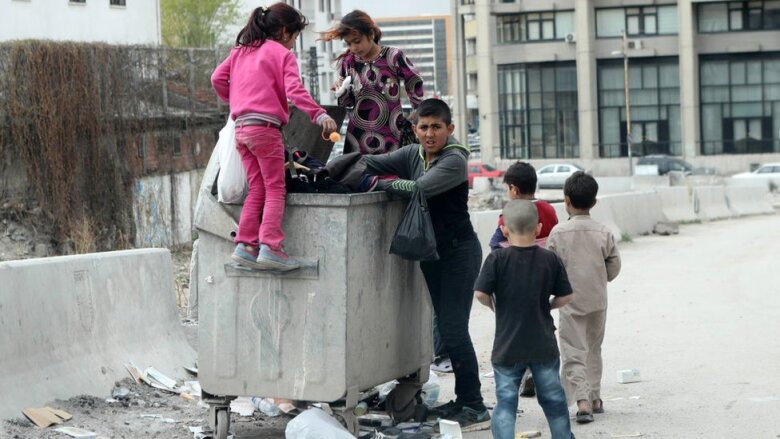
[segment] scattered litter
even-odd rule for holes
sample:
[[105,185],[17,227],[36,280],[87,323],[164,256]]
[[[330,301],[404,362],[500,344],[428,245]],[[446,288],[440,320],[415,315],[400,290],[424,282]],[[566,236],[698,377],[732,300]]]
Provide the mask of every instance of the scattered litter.
[[235,399],[230,402],[230,410],[232,413],[236,413],[240,416],[247,417],[254,415],[255,407],[251,398],[245,397],[240,397]]
[[113,398],[109,398],[105,399],[105,401],[107,404],[111,404],[118,403],[119,401]]
[[385,414],[375,413],[369,413],[365,415],[358,418],[359,425],[369,427],[387,427],[393,425],[393,420],[389,416]]
[[462,439],[462,432],[460,427],[459,422],[442,419],[439,422],[439,429],[442,436],[442,439],[446,438],[453,439]]
[[284,400],[274,399],[279,409],[285,414],[291,415],[295,413],[298,409],[291,400]]
[[626,369],[617,371],[617,379],[618,383],[622,383],[623,384],[637,382],[641,381],[640,375],[640,371],[637,369]]
[[198,369],[197,365],[195,366],[183,366],[183,369],[189,373],[195,376],[199,375],[198,374]]
[[201,396],[201,392],[202,390],[200,385],[198,381],[186,381],[180,389],[182,393],[186,392],[187,393],[194,396]]
[[525,431],[523,432],[519,432],[515,434],[515,439],[535,438],[540,437],[541,437],[541,432],[539,431]]
[[610,436],[613,438],[622,438],[639,437],[643,436],[642,433],[636,432],[638,433],[621,434],[616,435],[614,434]]
[[[189,429],[193,434],[194,439],[214,439],[214,433],[213,431],[200,426],[195,427],[191,426]],[[227,439],[234,439],[234,435],[228,433]]]
[[780,398],[773,396],[768,396],[764,397],[756,397],[750,398],[750,401],[755,402],[765,402],[776,401],[780,400]]
[[74,438],[85,439],[97,439],[97,434],[93,432],[84,429],[72,427],[60,427],[53,430],[57,432],[63,433]]
[[492,369],[491,371],[486,373],[482,374],[483,377],[488,378],[494,378],[495,374],[495,373]]
[[58,425],[65,421],[72,419],[72,415],[64,411],[48,407],[42,408],[29,408],[22,411],[23,414],[31,421],[39,427],[44,428],[54,425]]
[[131,376],[135,381],[138,384],[146,383],[141,370],[131,362],[125,364],[125,369],[127,369]]
[[640,396],[631,396],[627,399],[632,400],[637,400],[641,398]]
[[622,397],[613,397],[615,398],[604,399],[604,401],[616,401],[626,399]]
[[130,395],[130,390],[126,387],[115,387],[112,391],[112,398],[116,399],[117,400],[121,400],[128,399]]
[[429,378],[427,382],[422,386],[421,391],[421,395],[423,400],[423,404],[430,408],[434,407],[438,401],[440,390],[440,382],[438,377],[435,373],[433,374],[429,374]]
[[251,403],[254,408],[261,412],[266,416],[271,417],[276,417],[281,414],[281,410],[276,404],[274,400],[270,398],[252,397],[251,399]]
[[166,418],[159,414],[141,414],[140,417],[143,418],[153,419],[157,419],[165,423],[177,423],[180,422],[176,420],[171,418]]
[[287,424],[285,432],[285,439],[354,439],[354,437],[336,420],[320,409],[310,409],[303,412]]

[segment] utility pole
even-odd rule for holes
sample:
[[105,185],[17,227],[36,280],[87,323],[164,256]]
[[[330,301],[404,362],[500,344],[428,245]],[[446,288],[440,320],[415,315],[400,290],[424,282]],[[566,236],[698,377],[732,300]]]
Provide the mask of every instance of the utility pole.
[[624,61],[624,89],[626,112],[626,134],[627,154],[629,162],[629,176],[633,176],[632,144],[633,142],[631,128],[630,96],[629,85],[629,76],[628,41],[625,28],[622,32],[622,51],[613,51],[612,55],[622,54]]
[[316,46],[311,46],[309,49],[308,65],[307,67],[309,78],[309,90],[312,97],[316,102],[320,102],[320,93],[319,80],[318,67],[317,50]]

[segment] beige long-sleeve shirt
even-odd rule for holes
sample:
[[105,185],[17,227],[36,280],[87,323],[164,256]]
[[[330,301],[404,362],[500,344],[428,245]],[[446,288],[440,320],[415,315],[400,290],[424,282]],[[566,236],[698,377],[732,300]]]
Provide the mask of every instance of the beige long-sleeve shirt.
[[565,266],[573,291],[573,299],[562,311],[584,315],[592,312],[606,310],[607,306],[607,283],[618,276],[621,266],[621,260],[614,237],[608,228],[587,215],[572,216],[568,221],[558,224],[552,231],[547,241],[547,248],[558,254]]

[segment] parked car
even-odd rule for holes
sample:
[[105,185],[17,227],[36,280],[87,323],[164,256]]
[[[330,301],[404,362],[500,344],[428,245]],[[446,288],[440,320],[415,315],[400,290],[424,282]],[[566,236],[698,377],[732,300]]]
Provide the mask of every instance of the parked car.
[[637,166],[643,166],[654,165],[658,167],[658,175],[665,175],[672,171],[677,171],[685,173],[687,175],[713,175],[717,174],[716,168],[706,167],[694,167],[693,165],[686,161],[677,157],[666,155],[648,155],[640,158],[637,162]]
[[470,162],[468,165],[468,184],[469,188],[473,187],[473,182],[475,177],[488,177],[495,178],[502,177],[506,172],[497,169],[490,165],[479,162]]
[[586,170],[576,164],[566,163],[557,163],[544,166],[537,171],[538,188],[558,188],[563,187],[564,183],[569,176],[575,172]]
[[732,176],[734,178],[764,178],[771,177],[780,178],[780,163],[769,163],[758,167],[755,171],[739,173]]

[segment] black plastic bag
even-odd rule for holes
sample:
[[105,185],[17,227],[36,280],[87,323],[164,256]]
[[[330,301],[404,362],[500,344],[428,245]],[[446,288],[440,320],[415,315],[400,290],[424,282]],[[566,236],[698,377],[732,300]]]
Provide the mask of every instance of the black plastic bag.
[[412,196],[404,215],[395,232],[389,252],[408,260],[421,261],[434,261],[439,259],[437,251],[436,239],[426,199],[422,191],[418,187]]

